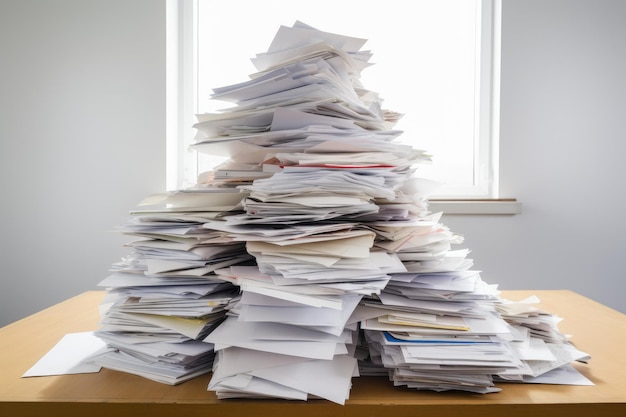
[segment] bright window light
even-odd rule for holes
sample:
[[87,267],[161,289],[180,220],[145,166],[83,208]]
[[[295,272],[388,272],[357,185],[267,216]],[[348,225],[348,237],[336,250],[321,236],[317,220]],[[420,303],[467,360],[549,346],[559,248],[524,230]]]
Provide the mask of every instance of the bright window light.
[[[383,100],[383,107],[404,114],[395,128],[404,131],[398,140],[433,154],[433,163],[419,168],[417,175],[443,183],[438,198],[496,198],[495,129],[494,121],[497,116],[497,70],[497,31],[495,25],[494,0],[388,0],[384,2],[369,0],[318,0],[314,2],[301,2],[290,0],[232,0],[226,1],[196,0],[187,4],[186,16],[193,17],[193,26],[182,24],[188,34],[182,37],[195,40],[191,52],[178,56],[194,62],[185,65],[194,82],[181,83],[182,88],[193,88],[193,93],[187,94],[195,113],[213,112],[223,108],[224,102],[210,101],[211,89],[245,81],[256,71],[249,58],[267,49],[280,25],[290,26],[298,20],[323,31],[368,39],[363,49],[373,52],[372,66],[363,70],[361,80],[365,88],[379,93]],[[181,163],[187,168],[178,170],[178,187],[193,185],[197,174],[210,168],[217,160],[193,152],[182,151]],[[186,138],[182,142],[186,148],[193,141],[193,132],[183,129]]]

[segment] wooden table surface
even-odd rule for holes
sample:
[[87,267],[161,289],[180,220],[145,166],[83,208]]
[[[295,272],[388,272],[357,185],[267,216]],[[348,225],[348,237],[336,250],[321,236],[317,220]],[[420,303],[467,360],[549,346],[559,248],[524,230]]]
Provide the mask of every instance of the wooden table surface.
[[539,307],[562,318],[559,328],[563,333],[570,334],[577,348],[591,355],[589,364],[575,364],[576,368],[596,385],[583,386],[501,383],[502,392],[484,395],[459,392],[442,392],[418,391],[394,386],[384,377],[354,377],[349,399],[344,406],[324,400],[294,401],[273,399],[263,400],[218,400],[213,392],[207,390],[210,373],[177,386],[169,386],[130,374],[103,369],[100,373],[22,378],[23,374],[54,346],[66,333],[97,330],[99,317],[98,306],[104,294],[103,290],[86,292],[0,329],[0,416],[40,416],[45,415],[84,416],[208,416],[225,417],[246,415],[257,416],[295,416],[299,417],[344,416],[364,417],[375,416],[439,416],[487,417],[544,416],[626,416],[626,315],[573,292],[565,290],[543,290],[539,291],[503,291],[501,296],[514,302],[535,294],[541,301]]

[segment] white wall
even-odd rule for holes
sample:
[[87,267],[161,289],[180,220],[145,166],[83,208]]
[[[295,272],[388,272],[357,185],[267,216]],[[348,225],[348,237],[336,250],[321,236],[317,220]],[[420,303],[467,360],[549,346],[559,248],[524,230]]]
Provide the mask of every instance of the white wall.
[[148,194],[164,190],[165,124],[165,7],[163,1],[143,0],[0,0],[0,230],[2,241],[0,252],[0,326],[8,323],[96,286],[108,273],[108,268],[126,252],[122,247],[123,237],[109,231],[121,222],[135,203]]
[[501,149],[502,197],[517,197],[522,203],[522,214],[513,216],[444,216],[444,222],[466,237],[465,246],[471,248],[473,258],[485,281],[499,284],[501,289],[571,289],[626,313],[626,219],[623,212],[626,205],[626,67],[626,2],[619,0],[503,0],[501,131]]
[[[125,254],[123,237],[107,232],[122,221],[129,209],[145,195],[164,189],[165,35],[165,10],[163,0],[0,0],[0,180],[1,186],[0,227],[4,240],[0,256],[3,289],[0,293],[0,326],[88,289],[95,289],[112,263]],[[484,279],[505,289],[571,289],[626,313],[626,281],[621,262],[626,256],[626,222],[621,215],[626,199],[622,183],[626,175],[625,82],[626,64],[624,53],[626,2],[615,0],[503,0],[501,147],[502,197],[517,197],[523,204],[523,213],[513,216],[444,216],[444,222],[461,235]]]

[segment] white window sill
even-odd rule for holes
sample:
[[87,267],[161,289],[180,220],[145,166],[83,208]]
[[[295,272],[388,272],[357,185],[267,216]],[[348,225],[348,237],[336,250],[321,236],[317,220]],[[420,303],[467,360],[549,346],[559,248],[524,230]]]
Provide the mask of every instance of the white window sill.
[[521,213],[521,203],[514,199],[492,199],[470,200],[434,200],[429,200],[428,204],[430,212],[442,212],[446,214],[479,215],[512,215]]

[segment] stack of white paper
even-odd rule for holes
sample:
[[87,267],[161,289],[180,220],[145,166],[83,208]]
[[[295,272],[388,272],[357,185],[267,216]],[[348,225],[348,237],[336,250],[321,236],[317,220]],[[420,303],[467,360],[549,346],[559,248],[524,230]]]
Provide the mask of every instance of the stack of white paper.
[[[234,104],[219,114],[198,115],[196,150],[230,157],[213,175],[201,176],[200,185],[229,188],[235,186],[246,194],[242,201],[244,213],[206,222],[205,228],[225,233],[233,241],[245,242],[247,252],[254,256],[256,266],[234,266],[216,271],[218,276],[241,287],[242,297],[229,312],[229,318],[204,340],[214,344],[218,359],[209,388],[221,398],[271,396],[304,399],[318,396],[342,404],[348,396],[352,377],[359,374],[355,352],[358,340],[358,323],[348,321],[363,298],[378,295],[387,284],[391,272],[407,272],[397,254],[375,246],[377,231],[368,223],[394,221],[417,221],[426,211],[425,194],[415,193],[416,187],[431,185],[413,178],[416,164],[428,161],[429,155],[395,141],[401,132],[391,130],[399,115],[382,109],[379,96],[360,85],[360,71],[367,66],[371,53],[359,51],[365,40],[322,32],[298,22],[292,27],[281,27],[268,51],[253,60],[259,72],[243,83],[215,89],[212,98]],[[257,357],[271,358],[265,365]]]
[[285,245],[256,241],[248,241],[248,250],[257,257],[258,266],[234,266],[216,272],[225,280],[235,282],[242,290],[241,300],[229,312],[230,317],[204,340],[213,343],[218,354],[213,376],[209,388],[216,391],[219,398],[271,396],[298,399],[320,397],[342,404],[348,397],[352,377],[358,375],[357,362],[354,355],[358,333],[356,323],[348,324],[348,320],[365,294],[370,295],[379,292],[389,280],[381,265],[369,259],[369,249],[373,241],[373,234],[367,230],[341,237],[338,233],[329,232],[328,236],[318,235],[311,239],[303,238],[281,241]]
[[[413,388],[439,391],[450,390],[460,390],[483,393],[499,391],[494,387],[492,375],[511,369],[517,371],[525,366],[507,344],[511,338],[511,328],[495,314],[487,312],[479,313],[481,308],[473,303],[448,301],[406,301],[402,303],[394,299],[394,304],[383,304],[378,306],[367,302],[366,307],[374,317],[363,320],[361,324],[370,354],[369,360],[389,370],[389,376],[395,385],[403,385]],[[385,303],[390,303],[385,296]]]
[[[539,301],[535,298],[516,303],[500,299],[495,287],[484,283],[477,271],[463,270],[453,271],[393,274],[389,283],[377,299],[364,300],[354,314],[354,320],[360,320],[364,338],[364,348],[370,354],[361,360],[361,374],[383,375],[385,369],[395,385],[438,391],[455,390],[483,393],[500,391],[493,382],[571,383],[573,375],[577,381],[585,380],[569,365],[574,361],[585,362],[589,360],[589,355],[576,349],[557,328],[559,318],[531,305]],[[566,373],[554,373],[550,377],[546,375],[560,369],[569,369]]]
[[[575,348],[569,341],[569,336],[559,332],[558,325],[562,318],[534,306],[541,301],[535,296],[516,302],[504,300],[496,306],[497,311],[515,329],[516,337],[510,344],[512,348],[523,361],[526,367],[520,373],[510,372],[501,373],[496,376],[498,380],[512,382],[547,383],[568,383],[568,380],[586,380],[582,375],[576,375],[577,371],[570,366],[573,361],[586,363],[591,359],[590,355]],[[588,380],[586,384],[592,384]]]
[[107,368],[128,372],[168,384],[177,384],[210,371],[214,358],[213,346],[202,341],[225,317],[226,312],[239,296],[239,290],[231,283],[218,278],[214,270],[235,264],[250,262],[251,258],[242,243],[233,241],[222,233],[206,229],[204,225],[208,220],[218,218],[225,213],[238,213],[241,208],[239,203],[243,195],[235,190],[172,192],[148,197],[136,207],[120,230],[135,239],[127,244],[131,251],[125,259],[113,265],[112,274],[99,283],[108,290],[102,306],[101,327],[94,333],[107,344],[108,350],[91,359],[92,363]]
[[[368,66],[369,52],[359,51],[365,40],[325,33],[298,22],[292,27],[281,27],[267,52],[252,59],[258,70],[248,81],[214,89],[211,98],[231,102],[221,113],[198,115],[195,150],[230,157],[214,174],[200,176],[199,186],[236,187],[247,194],[241,202],[245,213],[207,222],[205,227],[246,243],[246,249],[256,259],[256,266],[234,266],[216,271],[220,277],[241,287],[242,297],[229,313],[230,317],[204,340],[214,343],[219,355],[209,389],[216,391],[219,398],[273,396],[291,398],[321,397],[342,403],[349,387],[348,377],[356,372],[349,358],[358,359],[360,372],[374,374],[388,373],[395,384],[418,389],[496,392],[494,376],[511,379],[532,375],[529,364],[534,358],[552,361],[552,357],[522,350],[526,334],[496,308],[502,303],[496,286],[486,284],[472,267],[469,251],[452,249],[464,239],[440,223],[440,214],[429,214],[426,200],[435,185],[418,177],[417,165],[428,162],[430,155],[395,141],[402,132],[392,129],[400,114],[382,109],[382,99],[359,82],[360,71]],[[329,371],[321,384],[334,386],[335,395],[330,396],[303,374],[308,367]],[[526,316],[525,325],[558,343],[558,332]],[[270,365],[262,365],[253,358],[268,358]],[[331,365],[340,359],[345,366]]]
[[464,239],[440,222],[441,214],[428,212],[428,198],[437,184],[419,178],[419,165],[430,161],[429,154],[398,142],[401,132],[393,129],[401,114],[383,109],[380,96],[361,85],[360,72],[369,66],[370,52],[360,50],[366,40],[323,32],[296,21],[293,27],[280,27],[268,50],[252,59],[258,71],[245,82],[213,89],[212,99],[230,102],[220,113],[198,115],[195,150],[229,158],[212,172],[202,173],[193,189],[149,197],[135,209],[121,231],[136,238],[127,245],[133,250],[100,285],[109,288],[99,336],[106,341],[110,351],[95,358],[94,363],[168,383],[178,383],[213,368],[209,387],[220,398],[281,398],[302,400],[321,398],[341,404],[349,397],[352,378],[361,374],[385,375],[396,385],[422,390],[458,390],[479,393],[498,392],[494,381],[535,382],[553,370],[564,369],[574,360],[583,361],[589,357],[571,346],[556,327],[557,318],[521,303],[502,301],[496,286],[484,282],[465,249],[454,250]]
[[462,241],[462,237],[451,232],[439,222],[439,216],[432,215],[410,223],[377,223],[372,226],[379,234],[377,246],[398,255],[408,271],[392,273],[389,283],[377,297],[370,297],[362,302],[354,316],[359,322],[370,358],[361,362],[363,373],[381,373],[381,368],[387,369],[390,378],[395,384],[417,389],[443,390],[461,390],[484,393],[497,391],[493,383],[493,374],[512,368],[517,370],[523,365],[506,343],[512,339],[512,329],[496,312],[494,306],[499,300],[497,288],[483,282],[478,271],[471,270],[472,262],[466,250],[452,251],[451,246]]

